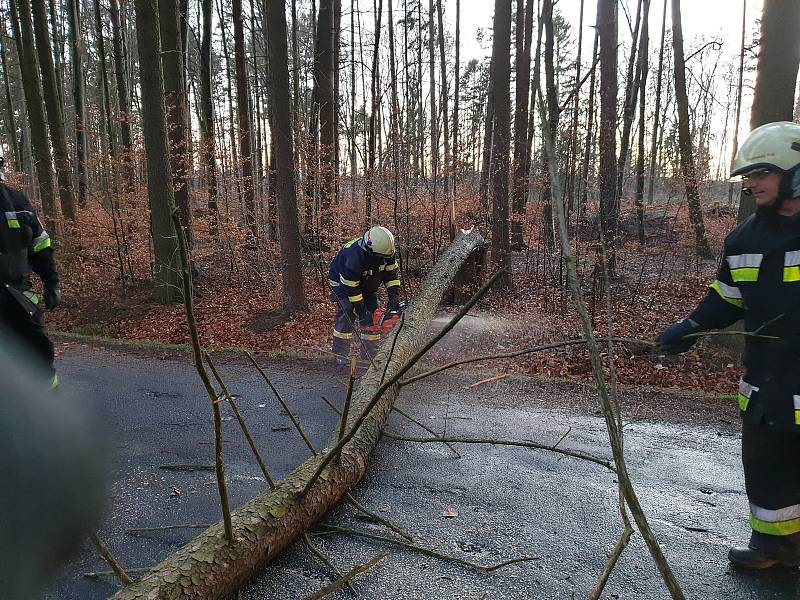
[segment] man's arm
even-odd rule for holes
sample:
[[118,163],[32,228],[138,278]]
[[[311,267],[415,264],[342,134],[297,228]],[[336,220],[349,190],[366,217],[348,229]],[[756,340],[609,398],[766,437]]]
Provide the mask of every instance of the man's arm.
[[27,218],[32,232],[32,240],[28,250],[30,264],[32,269],[41,279],[43,284],[45,304],[47,308],[54,309],[60,301],[59,279],[54,258],[54,252],[51,238],[41,224],[36,213],[25,196],[19,192],[15,192],[15,202],[19,212],[23,212]]
[[387,291],[388,301],[387,308],[390,310],[397,310],[399,307],[399,299],[401,287],[399,267],[395,256],[387,260],[384,265],[381,265],[382,275],[382,280]]

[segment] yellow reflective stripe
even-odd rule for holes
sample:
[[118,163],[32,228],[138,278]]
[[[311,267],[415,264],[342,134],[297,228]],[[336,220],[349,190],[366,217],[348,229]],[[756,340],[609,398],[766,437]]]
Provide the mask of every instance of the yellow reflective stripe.
[[800,425],[800,410],[795,410],[795,423],[796,425]]
[[60,382],[57,375],[54,375],[52,379],[48,388],[49,390],[53,390],[59,387],[60,383]]
[[746,411],[749,403],[749,398],[743,394],[742,395],[741,393],[737,395],[737,401],[739,405],[741,411]]
[[340,332],[335,329],[333,331],[333,336],[342,339],[352,339],[353,335],[353,332],[347,333]]
[[49,238],[49,234],[46,239],[44,239],[36,244],[33,249],[33,253],[37,253],[43,250],[52,246],[52,242],[50,236]]
[[791,505],[778,509],[767,509],[750,502],[750,521],[753,530],[768,534],[785,536],[800,532],[800,504]]
[[770,535],[785,536],[794,534],[800,532],[800,518],[792,519],[787,521],[773,522],[762,521],[756,518],[751,513],[750,520],[751,528],[755,531]]
[[359,294],[354,296],[350,296],[348,297],[351,303],[355,303],[358,302],[363,301],[363,294]]
[[344,278],[344,276],[340,275],[340,282],[344,284],[351,287],[357,287],[360,285],[361,281],[359,280],[355,281]]
[[329,279],[329,285],[332,287],[337,287],[340,285],[339,282]]
[[800,266],[790,266],[784,267],[783,278],[783,282],[795,282],[800,281]]
[[733,281],[738,282],[756,282],[758,278],[759,268],[755,267],[755,268],[748,267],[746,268],[742,268],[731,270],[731,274]]
[[396,270],[398,267],[397,261],[389,265],[386,265],[385,270],[389,271],[394,270]]
[[5,214],[6,220],[9,228],[16,229],[21,228],[18,220],[18,216],[16,211],[6,211]]
[[385,264],[381,264],[379,267],[379,271],[382,271],[386,270],[386,266]]
[[360,239],[361,238],[356,238],[352,240],[351,240],[343,245],[343,248],[348,248],[350,247]]
[[370,341],[376,341],[380,340],[381,336],[380,334],[373,334],[361,333],[361,337],[363,340]]
[[741,293],[736,286],[728,286],[716,279],[709,287],[717,292],[721,298],[739,308],[743,308],[743,302],[741,298]]
[[396,279],[395,280],[391,280],[387,282],[386,282],[385,286],[387,289],[394,286],[400,286],[400,281]]

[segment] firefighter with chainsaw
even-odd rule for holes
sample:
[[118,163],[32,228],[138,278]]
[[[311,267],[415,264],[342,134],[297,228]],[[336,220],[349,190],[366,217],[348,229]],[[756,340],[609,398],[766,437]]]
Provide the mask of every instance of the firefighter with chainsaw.
[[[49,309],[55,309],[60,300],[59,280],[53,256],[53,249],[50,236],[42,226],[33,208],[24,194],[6,185],[4,177],[0,171],[0,333],[4,339],[13,339],[25,355],[32,357],[34,373],[51,388],[57,387],[58,381],[53,365],[54,357],[53,345],[46,333],[43,325],[42,304]],[[31,280],[32,270],[39,276],[43,284],[43,297],[34,291]],[[0,156],[0,168],[4,165]]]
[[[404,307],[400,300],[400,286],[399,271],[395,253],[395,241],[392,232],[384,227],[376,226],[369,229],[362,237],[351,240],[342,246],[330,266],[329,277],[333,300],[337,308],[334,325],[332,349],[338,365],[347,364],[356,318],[359,324],[360,358],[372,359],[383,331],[390,331],[397,322]],[[382,282],[389,298],[384,312],[379,309],[377,292]]]
[[716,278],[705,297],[688,317],[670,326],[657,338],[664,353],[675,354],[688,350],[696,339],[687,335],[707,330],[724,328],[743,318],[746,333],[743,357],[744,373],[739,385],[738,402],[743,420],[742,439],[742,456],[752,532],[748,546],[729,549],[729,560],[734,566],[747,569],[761,569],[777,566],[800,567],[800,183],[800,125],[788,122],[774,122],[755,129],[741,146],[735,158],[732,176],[742,175],[744,193],[753,197],[757,211],[726,236],[723,259]]

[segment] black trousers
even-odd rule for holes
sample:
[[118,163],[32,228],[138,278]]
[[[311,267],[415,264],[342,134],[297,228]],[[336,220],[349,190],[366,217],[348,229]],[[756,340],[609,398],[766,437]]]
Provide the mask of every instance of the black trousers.
[[55,383],[54,354],[53,345],[46,333],[43,323],[42,313],[38,309],[32,317],[8,291],[4,285],[0,284],[0,337],[7,353],[31,371],[37,378],[49,384]]
[[747,423],[746,419],[743,423],[742,438],[742,459],[744,470],[746,491],[750,505],[750,521],[753,529],[765,534],[785,536],[800,532],[800,432],[786,431],[762,424]]

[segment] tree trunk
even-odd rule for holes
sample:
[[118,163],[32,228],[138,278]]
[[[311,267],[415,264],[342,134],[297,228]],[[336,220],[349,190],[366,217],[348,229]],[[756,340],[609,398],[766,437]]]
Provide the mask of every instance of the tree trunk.
[[[44,99],[49,127],[58,184],[58,189],[62,213],[66,220],[74,222],[76,217],[75,208],[75,202],[72,185],[72,173],[69,156],[67,149],[62,106],[59,101],[59,93],[55,73],[48,22],[47,9],[43,0],[34,0],[31,4],[33,15],[33,24],[44,95]],[[23,10],[20,6],[20,14],[24,17]]]
[[[369,457],[387,421],[399,388],[393,385],[383,394],[355,435],[342,449],[338,459],[332,461],[306,494],[299,495],[325,456],[316,455],[292,471],[275,489],[262,493],[231,514],[235,543],[226,543],[222,523],[214,525],[161,563],[139,580],[117,592],[112,600],[199,598],[206,600],[221,600],[228,597],[279,555],[282,550],[333,507],[364,475]],[[382,344],[371,366],[360,380],[353,394],[350,415],[350,422],[362,414],[384,380],[394,377],[423,344],[424,334],[444,293],[462,264],[483,243],[479,235],[471,233],[461,235],[441,256],[416,294],[415,301],[404,314],[403,327]],[[335,435],[329,443],[330,448],[338,442]]]
[[486,94],[486,105],[484,131],[482,150],[481,171],[480,176],[479,191],[482,208],[488,212],[489,208],[489,196],[490,178],[492,170],[492,147],[495,113],[494,82],[494,56],[490,61],[488,82]]
[[[744,63],[745,54],[747,1],[742,0],[742,25],[741,32],[740,51],[736,101],[730,167],[732,172],[735,158],[738,151],[738,136],[740,124],[743,83]],[[728,205],[732,204],[735,183],[732,180],[729,185],[728,196]]]
[[185,75],[180,19],[180,0],[158,0],[162,58],[162,65],[165,105],[172,177],[175,203],[180,213],[181,221],[189,248],[193,245],[193,236],[191,200],[187,177],[188,168],[187,155],[187,115]]
[[320,221],[322,230],[327,231],[333,221],[335,144],[336,102],[334,95],[334,53],[333,44],[335,36],[334,31],[334,0],[320,0],[315,53],[314,71],[319,107],[319,135]]
[[504,268],[508,272],[497,282],[501,289],[511,290],[511,258],[509,234],[509,188],[510,112],[510,43],[511,21],[511,0],[495,0],[494,33],[492,60],[494,64],[493,91],[495,106],[492,152],[493,159],[492,180],[492,240],[491,253],[492,261],[496,268]]
[[[554,52],[555,39],[553,17],[553,0],[543,0],[541,18],[545,33],[544,57],[547,110],[549,129],[551,137],[550,143],[556,149],[556,143],[560,113],[555,75]],[[542,202],[543,206],[543,236],[546,247],[551,249],[554,241],[553,230],[554,225],[552,207],[553,198],[552,189],[552,184],[547,165],[543,160],[541,175],[543,182]]]
[[116,73],[116,85],[121,137],[123,152],[122,160],[125,179],[129,191],[133,189],[135,176],[133,164],[131,130],[130,121],[129,95],[127,81],[127,72],[124,61],[124,49],[119,0],[110,0],[110,18],[111,22],[114,53],[114,62]]
[[523,0],[517,0],[516,31],[516,77],[515,100],[513,177],[512,198],[513,219],[511,224],[512,248],[520,251],[524,246],[523,227],[528,185],[525,163],[527,148],[528,113],[530,84],[530,67],[533,19],[533,0],[528,0],[527,8],[523,8]]
[[686,190],[689,218],[694,230],[695,238],[695,246],[697,255],[704,258],[711,257],[711,252],[706,239],[695,165],[693,157],[692,139],[689,128],[689,108],[686,88],[680,0],[672,0],[672,22],[676,104],[678,109],[681,168]]
[[[625,176],[630,146],[630,137],[637,104],[641,70],[635,69],[637,52],[637,41],[639,37],[639,30],[642,20],[647,20],[650,2],[646,0],[637,0],[637,10],[628,66],[625,94],[625,99],[623,103],[622,134],[620,138],[620,148],[617,167],[617,198],[622,199]],[[642,10],[644,2],[645,6],[644,17],[642,17]]]
[[450,239],[454,238],[455,232],[454,228],[455,222],[455,200],[451,192],[449,168],[450,164],[450,135],[449,126],[448,91],[445,46],[445,33],[443,21],[443,14],[442,0],[437,0],[438,41],[440,54],[441,97],[441,120],[443,127],[444,160],[443,177],[443,185],[449,206],[450,234]]
[[[460,0],[456,0],[455,44],[455,62],[454,91],[453,126],[452,159],[452,165],[451,169],[452,177],[452,195],[454,199],[456,195],[458,174],[459,174],[459,112],[460,90]],[[455,227],[452,232],[455,236]]]
[[643,246],[645,242],[644,223],[644,209],[643,205],[644,185],[645,135],[645,124],[646,108],[645,104],[648,69],[649,35],[649,16],[650,0],[644,0],[644,17],[642,22],[638,54],[639,104],[639,124],[637,154],[637,159],[635,172],[636,184],[634,201],[637,213],[637,230],[639,243]]
[[617,48],[618,38],[618,14],[616,0],[598,0],[597,17],[597,26],[599,31],[600,59],[600,119],[598,136],[599,140],[599,184],[600,206],[600,224],[606,249],[609,271],[613,273],[614,259],[615,239],[619,218],[619,199],[616,194],[617,188],[616,140],[618,79],[617,70],[618,52]]
[[142,122],[145,148],[147,155],[147,182],[150,211],[150,222],[155,266],[154,270],[157,298],[163,302],[173,302],[181,299],[180,269],[176,233],[171,216],[175,208],[168,144],[164,97],[164,88],[162,70],[158,3],[153,0],[135,0],[136,25],[140,71]]
[[117,150],[111,117],[111,102],[106,63],[106,56],[104,39],[99,0],[94,0],[95,34],[98,56],[98,66],[100,71],[102,103],[102,120],[105,126],[105,134],[110,155],[111,161],[110,170],[112,175],[112,179],[116,180],[114,174],[117,167],[116,162]]
[[23,87],[31,135],[32,150],[47,229],[51,235],[58,232],[58,221],[59,213],[55,198],[54,177],[50,147],[49,143],[38,63],[35,48],[29,0],[15,0],[10,2],[12,23],[19,56]]
[[656,83],[656,89],[653,125],[653,130],[651,140],[649,172],[648,197],[648,204],[652,204],[654,193],[655,169],[657,155],[661,106],[662,80],[664,57],[665,39],[667,8],[667,0],[664,0],[660,45],[658,71]]
[[289,90],[287,35],[284,0],[267,0],[266,7],[268,30],[269,60],[271,76],[271,96],[273,104],[273,126],[271,138],[275,141],[273,156],[275,160],[278,212],[282,258],[283,306],[285,310],[302,310],[306,309],[296,195],[292,130],[293,124]]
[[219,211],[217,195],[216,137],[214,133],[214,109],[212,91],[211,53],[212,35],[212,0],[202,0],[202,11],[203,25],[200,58],[200,80],[201,112],[202,116],[200,120],[201,132],[201,150],[206,172],[206,180],[208,188],[208,208],[211,218],[211,232],[213,236],[218,232],[219,216]]
[[254,242],[258,237],[255,202],[252,156],[251,133],[251,124],[244,38],[244,21],[242,11],[242,0],[232,0],[232,15],[234,31],[234,45],[237,103],[237,109],[240,158],[242,171],[244,201],[245,205],[245,223]]
[[9,82],[10,81],[6,51],[6,37],[7,29],[4,16],[0,13],[0,57],[2,64],[6,106],[6,128],[8,136],[8,141],[12,150],[11,166],[17,170],[23,170],[22,154],[17,136],[17,130],[14,109],[14,104]]
[[[793,117],[793,106],[798,70],[800,66],[800,36],[796,35],[800,27],[800,3],[795,0],[764,0],[761,22],[761,33],[756,78],[750,122],[751,130],[766,123],[777,121],[791,121]],[[752,196],[742,195],[737,222],[741,222],[755,211],[755,204]]]
[[87,163],[86,118],[83,64],[85,55],[83,45],[83,38],[81,30],[80,7],[80,0],[68,0],[67,5],[71,50],[73,95],[75,107],[75,128],[78,183],[78,202],[81,207],[86,207],[87,179],[86,167]]

